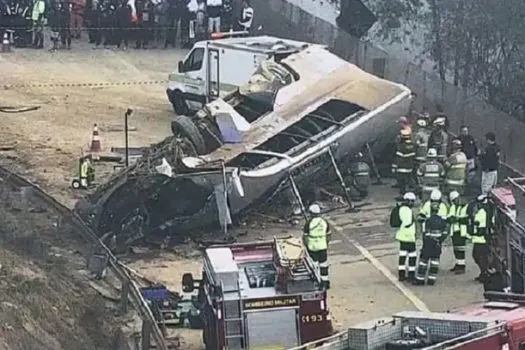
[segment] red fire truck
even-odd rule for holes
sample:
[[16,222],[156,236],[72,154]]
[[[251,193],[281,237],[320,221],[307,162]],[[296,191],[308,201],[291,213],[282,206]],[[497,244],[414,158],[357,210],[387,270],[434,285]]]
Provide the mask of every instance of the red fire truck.
[[485,293],[486,302],[477,304],[448,313],[414,312],[402,312],[389,317],[364,322],[328,338],[294,348],[291,350],[305,350],[315,346],[319,350],[357,350],[384,349],[389,350],[412,349],[439,350],[451,349],[462,350],[525,350],[525,295],[524,290],[525,254],[525,178],[508,178],[507,185],[493,189],[490,197],[495,209],[495,224],[491,246],[491,260],[507,277],[511,293],[491,292]]
[[184,274],[183,279],[183,291],[190,292],[197,287],[199,291],[199,306],[203,327],[203,338],[206,350],[276,349],[285,349],[329,336],[333,331],[327,301],[327,292],[323,289],[318,269],[306,252],[300,238],[289,238],[270,241],[210,247],[206,250],[201,280],[194,280],[192,274]]

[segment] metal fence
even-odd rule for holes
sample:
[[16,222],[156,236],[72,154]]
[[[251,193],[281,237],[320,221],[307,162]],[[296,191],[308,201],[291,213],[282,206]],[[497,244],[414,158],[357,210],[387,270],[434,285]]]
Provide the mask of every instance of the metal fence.
[[257,25],[262,25],[266,34],[304,41],[320,43],[327,45],[338,55],[367,71],[390,80],[407,85],[416,95],[415,106],[420,110],[424,109],[434,113],[437,104],[442,105],[443,110],[450,118],[452,131],[457,131],[462,123],[469,126],[473,135],[481,142],[486,132],[491,131],[496,132],[497,140],[502,149],[502,160],[506,163],[521,171],[525,171],[525,159],[522,155],[522,150],[525,150],[525,139],[518,136],[525,134],[525,124],[517,119],[494,108],[479,98],[461,88],[441,80],[437,75],[425,71],[420,67],[406,61],[393,57],[383,50],[352,36],[329,23],[308,13],[284,0],[265,0],[252,3],[255,9]]

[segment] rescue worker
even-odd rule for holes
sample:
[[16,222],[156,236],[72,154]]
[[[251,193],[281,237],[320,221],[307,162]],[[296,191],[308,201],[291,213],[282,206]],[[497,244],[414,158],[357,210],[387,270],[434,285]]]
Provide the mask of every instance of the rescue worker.
[[32,12],[33,30],[34,34],[33,43],[33,47],[37,49],[43,49],[44,45],[44,32],[43,34],[44,26],[44,16],[46,9],[46,5],[45,0],[35,0],[33,6]]
[[413,137],[415,146],[416,153],[415,160],[417,165],[421,164],[425,162],[428,151],[428,143],[430,136],[430,132],[428,129],[428,119],[421,117],[415,121],[418,127],[416,132]]
[[397,139],[398,143],[401,141],[402,137],[403,131],[408,134],[412,135],[412,130],[410,122],[409,122],[407,117],[403,116],[398,119],[398,123],[400,126],[400,132]]
[[428,143],[428,147],[436,149],[437,153],[437,160],[443,163],[447,156],[448,150],[448,134],[445,129],[446,120],[444,116],[438,116],[433,123],[434,130],[431,132]]
[[403,194],[412,186],[415,152],[414,144],[412,143],[410,131],[407,127],[401,130],[401,138],[398,144],[394,163],[392,165],[392,173],[396,174],[397,182],[401,194]]
[[484,151],[480,156],[480,161],[482,170],[481,185],[481,194],[487,196],[488,194],[497,183],[498,179],[498,171],[500,159],[500,147],[496,143],[496,135],[492,132],[488,132],[485,136],[487,145]]
[[327,221],[320,216],[321,211],[319,205],[313,204],[309,206],[309,210],[311,217],[306,223],[303,230],[304,236],[303,236],[307,250],[312,260],[318,264],[319,266],[321,278],[323,285],[326,289],[330,289],[328,257],[327,253],[330,230],[330,226]]
[[242,30],[248,33],[250,33],[251,28],[253,20],[254,12],[253,8],[250,5],[250,4],[249,0],[243,0],[242,5],[243,6],[240,19],[239,24]]
[[489,260],[489,253],[490,253],[488,244],[490,225],[492,219],[489,216],[488,200],[486,196],[482,195],[477,197],[477,209],[474,216],[474,223],[471,235],[471,239],[473,246],[472,254],[474,261],[480,270],[480,275],[475,279],[480,282],[484,282],[487,276]]
[[418,220],[422,225],[422,232],[425,232],[425,224],[426,220],[430,218],[432,204],[438,207],[437,215],[441,216],[444,219],[446,219],[448,214],[448,209],[445,203],[442,202],[442,195],[441,191],[437,190],[433,190],[430,195],[430,199],[422,204],[420,210],[418,214]]
[[[403,201],[399,207],[399,215],[400,225],[397,231],[395,238],[399,243],[398,264],[398,280],[403,281],[407,278],[412,281],[415,277],[417,256],[416,245],[416,227],[413,209],[416,198],[415,194],[411,192],[408,192],[403,195]],[[407,256],[408,258],[408,274],[406,273],[407,265]]]
[[370,176],[370,167],[364,160],[363,154],[360,152],[355,155],[350,164],[349,169],[351,180],[352,185],[356,190],[359,194],[361,198],[367,197],[368,193],[368,189],[371,183]]
[[84,157],[80,159],[80,175],[79,173],[80,183],[82,188],[88,188],[89,185],[88,180],[89,166],[89,161],[88,157]]
[[420,188],[420,197],[423,202],[428,200],[432,191],[436,190],[440,190],[445,173],[443,165],[436,160],[437,154],[436,149],[430,148],[427,153],[427,158],[426,162],[422,163],[417,170],[418,181]]
[[430,205],[430,215],[426,220],[424,225],[423,238],[422,236],[423,244],[420,253],[419,261],[416,276],[414,282],[415,285],[424,285],[428,269],[428,276],[427,285],[434,285],[436,280],[439,269],[439,262],[441,254],[441,244],[447,236],[446,234],[447,224],[446,219],[438,214],[442,203],[436,202],[432,202]]
[[459,192],[461,196],[464,192],[466,176],[467,163],[467,159],[465,155],[462,151],[462,145],[460,139],[454,139],[451,144],[451,154],[444,163],[446,173],[444,182],[445,186],[445,192],[448,193],[455,191]]
[[457,274],[461,274],[465,273],[466,263],[465,264],[466,243],[469,238],[468,231],[468,226],[470,223],[470,217],[468,212],[469,204],[462,205],[460,193],[456,191],[452,191],[449,196],[450,207],[449,207],[447,220],[450,225],[450,234],[452,238],[453,248],[455,260],[455,265],[450,271],[454,272]]
[[469,134],[468,126],[461,126],[459,138],[461,142],[462,146],[462,152],[466,155],[467,161],[467,174],[466,179],[467,183],[472,183],[475,176],[476,168],[476,164],[475,160],[478,153],[478,149],[475,140],[473,136]]

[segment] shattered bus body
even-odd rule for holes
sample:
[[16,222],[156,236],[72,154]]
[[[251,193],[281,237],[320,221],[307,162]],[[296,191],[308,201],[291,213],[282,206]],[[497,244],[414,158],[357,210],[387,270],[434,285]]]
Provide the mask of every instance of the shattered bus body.
[[248,84],[223,99],[219,98],[208,104],[193,117],[175,116],[172,128],[175,135],[151,147],[136,164],[124,170],[98,189],[91,197],[92,209],[90,219],[100,234],[111,232],[126,236],[139,232],[143,235],[155,232],[180,233],[202,227],[227,223],[247,208],[266,199],[284,187],[291,172],[299,184],[310,181],[330,167],[332,156],[339,162],[358,151],[368,142],[374,152],[382,151],[393,140],[398,129],[396,122],[399,116],[408,114],[411,103],[411,91],[404,86],[380,79],[339,58],[324,48],[314,46],[298,53],[292,54],[278,62],[263,62]]

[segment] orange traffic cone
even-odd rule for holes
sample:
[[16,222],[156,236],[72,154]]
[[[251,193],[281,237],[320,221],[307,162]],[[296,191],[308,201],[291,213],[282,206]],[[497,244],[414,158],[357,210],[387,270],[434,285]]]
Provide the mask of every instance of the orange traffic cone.
[[94,124],[92,135],[92,138],[89,150],[93,157],[93,153],[97,153],[101,152],[102,148],[101,147],[101,143],[97,124]]

